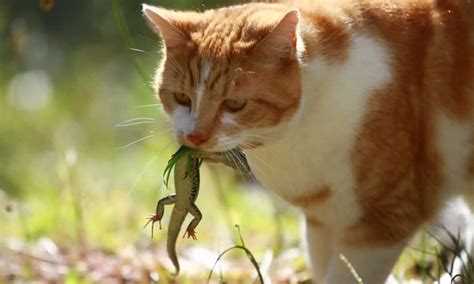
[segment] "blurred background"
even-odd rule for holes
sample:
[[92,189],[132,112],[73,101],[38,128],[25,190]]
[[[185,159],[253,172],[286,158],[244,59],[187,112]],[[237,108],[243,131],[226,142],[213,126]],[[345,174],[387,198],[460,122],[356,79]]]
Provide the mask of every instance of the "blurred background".
[[[156,225],[153,240],[149,228],[143,228],[147,217],[155,211],[156,201],[174,191],[163,186],[162,174],[167,161],[178,146],[172,140],[170,126],[162,114],[150,86],[153,71],[160,58],[160,40],[150,29],[141,14],[141,2],[170,8],[201,10],[232,4],[238,1],[144,0],[81,1],[48,0],[18,1],[0,1],[0,282],[35,281],[77,283],[117,282],[204,283],[212,270],[211,282],[257,283],[257,271],[246,253],[236,249],[223,256],[212,271],[219,254],[236,245],[244,244],[260,265],[259,271],[267,282],[294,283],[308,281],[309,277],[301,237],[298,213],[248,179],[222,166],[203,166],[201,191],[197,203],[204,216],[197,229],[198,241],[179,239],[177,246],[183,272],[177,279],[167,273],[173,270],[165,250],[167,224],[171,208],[167,208],[161,232]],[[402,277],[412,274],[418,277],[430,268],[427,255],[410,251],[402,262]]]

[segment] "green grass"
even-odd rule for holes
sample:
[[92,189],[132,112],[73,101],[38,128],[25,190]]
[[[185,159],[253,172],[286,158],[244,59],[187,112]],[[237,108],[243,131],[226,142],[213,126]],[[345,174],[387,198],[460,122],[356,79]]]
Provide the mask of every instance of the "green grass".
[[[240,228],[237,224],[236,227],[240,240],[240,245],[236,245],[229,248],[228,248],[221,253],[220,253],[215,262],[212,268],[209,273],[209,275],[206,282],[210,282],[213,273],[216,266],[223,256],[232,250],[243,250],[251,262],[257,272],[260,283],[264,283],[263,277],[260,270],[260,267],[254,256],[250,250],[245,246],[245,243],[241,234]],[[221,281],[222,283],[223,279],[222,272],[220,276]]]

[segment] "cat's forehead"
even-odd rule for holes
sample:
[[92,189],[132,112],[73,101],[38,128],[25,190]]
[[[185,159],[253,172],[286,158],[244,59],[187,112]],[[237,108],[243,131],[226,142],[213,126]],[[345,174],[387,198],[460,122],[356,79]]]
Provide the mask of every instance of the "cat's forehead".
[[250,74],[254,74],[254,67],[249,63],[239,59],[229,60],[217,57],[207,57],[203,58],[201,57],[195,67],[191,68],[198,73],[199,82],[205,84],[207,89],[211,90],[223,88],[227,84],[238,85],[247,78],[251,77]]
[[[234,6],[213,10],[209,10],[202,13],[174,12],[170,14],[169,19],[172,25],[179,29],[178,33],[164,25],[162,35],[167,36],[173,48],[166,49],[167,54],[162,77],[160,81],[161,87],[173,89],[191,94],[204,93],[210,97],[221,97],[227,94],[241,94],[236,90],[242,90],[248,81],[254,78],[251,74],[256,74],[262,67],[257,59],[269,56],[265,49],[258,47],[288,12],[288,8],[269,4],[254,3],[238,6]],[[183,38],[187,38],[185,42],[179,40]],[[173,37],[179,38],[173,41]],[[185,37],[181,37],[181,32]]]
[[204,57],[212,57],[220,59],[239,57],[244,56],[254,48],[271,30],[278,22],[281,17],[278,13],[269,13],[269,10],[280,10],[282,14],[285,10],[279,7],[255,5],[242,5],[229,7],[207,11],[201,14],[201,20],[199,25],[191,32],[190,36],[193,43],[197,48],[199,53]]
[[191,65],[189,74],[193,77],[193,87],[197,93],[206,91],[211,98],[218,98],[224,96],[230,84],[232,84],[238,76],[241,69],[239,66],[238,61],[230,61],[220,57],[196,56],[192,61],[192,67]]

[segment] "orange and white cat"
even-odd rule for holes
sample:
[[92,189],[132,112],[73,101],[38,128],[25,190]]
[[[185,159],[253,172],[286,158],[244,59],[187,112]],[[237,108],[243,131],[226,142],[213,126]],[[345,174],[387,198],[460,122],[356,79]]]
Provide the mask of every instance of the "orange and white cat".
[[318,283],[352,283],[354,279],[345,263],[338,258],[341,253],[347,258],[365,283],[380,283],[385,280],[406,243],[421,226],[431,221],[447,200],[458,195],[474,197],[474,3],[469,0],[369,0],[337,1],[316,0],[279,3],[251,3],[202,12],[180,12],[144,5],[143,12],[164,41],[164,56],[156,75],[155,88],[166,113],[173,119],[174,133],[179,143],[211,151],[221,151],[236,147],[243,149],[255,175],[262,184],[302,210],[307,223],[307,236],[314,280]]

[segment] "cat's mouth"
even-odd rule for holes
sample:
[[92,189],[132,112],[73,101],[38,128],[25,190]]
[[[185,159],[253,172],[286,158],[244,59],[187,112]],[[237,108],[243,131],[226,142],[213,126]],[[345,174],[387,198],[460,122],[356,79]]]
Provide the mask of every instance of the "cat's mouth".
[[235,148],[235,146],[227,145],[223,145],[218,143],[218,139],[214,138],[211,138],[203,142],[199,141],[195,139],[186,139],[189,138],[183,135],[179,135],[177,140],[179,144],[192,148],[208,152],[222,152]]
[[211,152],[223,152],[238,148],[242,150],[254,149],[262,146],[265,144],[259,139],[245,139],[242,137],[237,137],[222,135],[224,136],[219,135],[210,137],[204,137],[205,139],[191,135],[186,135],[180,131],[176,137],[179,144],[192,148],[204,151]]
[[205,143],[200,145],[196,145],[188,141],[183,141],[183,143],[179,143],[186,146],[192,148],[208,152],[224,152],[237,148],[242,149],[246,149],[250,147],[245,147],[245,145],[241,145],[237,143],[218,143],[218,139],[213,140],[215,141],[209,141]]
[[[247,150],[258,148],[264,145],[264,143],[256,141],[255,141],[251,143],[246,143],[216,144],[207,146],[205,145],[198,147],[193,147],[204,151],[211,152],[224,152],[229,151],[234,149]],[[194,146],[189,146],[192,147]]]
[[211,143],[208,144],[210,145],[202,145],[198,146],[191,144],[187,144],[186,146],[200,150],[208,152],[223,152],[237,148],[239,148],[239,145],[222,145]]

